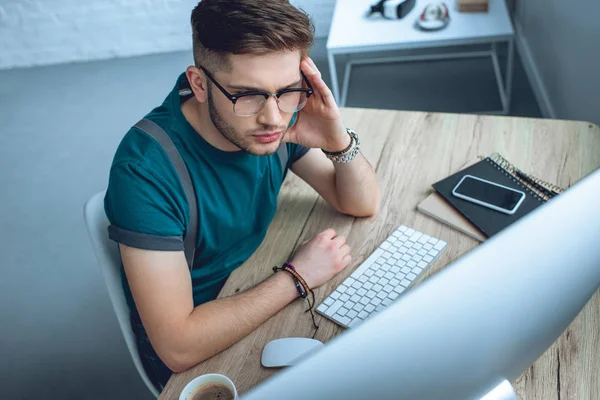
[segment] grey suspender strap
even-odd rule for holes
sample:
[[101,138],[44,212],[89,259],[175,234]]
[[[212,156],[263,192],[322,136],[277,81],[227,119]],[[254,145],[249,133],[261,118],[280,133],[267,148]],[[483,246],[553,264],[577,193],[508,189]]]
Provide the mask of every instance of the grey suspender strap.
[[159,126],[153,122],[147,119],[143,119],[134,126],[152,137],[162,146],[176,170],[184,189],[189,206],[190,221],[188,231],[185,236],[184,241],[184,252],[190,271],[193,269],[194,256],[197,243],[198,229],[199,220],[198,215],[197,199],[189,172],[179,152],[171,139],[165,131]]
[[282,167],[282,175],[284,179],[286,175],[286,169],[288,158],[288,154],[287,147],[285,143],[281,143],[281,144],[278,150],[278,155],[280,159]]

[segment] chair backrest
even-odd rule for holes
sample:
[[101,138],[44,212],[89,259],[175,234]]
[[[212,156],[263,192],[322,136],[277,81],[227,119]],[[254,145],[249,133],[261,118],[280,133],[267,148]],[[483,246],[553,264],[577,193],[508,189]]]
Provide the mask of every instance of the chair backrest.
[[104,210],[104,202],[105,190],[92,196],[84,206],[84,217],[98,263],[102,271],[112,304],[120,327],[133,361],[139,373],[149,390],[158,398],[159,393],[148,377],[143,367],[136,344],[136,339],[129,320],[130,311],[123,291],[121,277],[121,258],[117,244],[108,238],[108,229],[109,223]]

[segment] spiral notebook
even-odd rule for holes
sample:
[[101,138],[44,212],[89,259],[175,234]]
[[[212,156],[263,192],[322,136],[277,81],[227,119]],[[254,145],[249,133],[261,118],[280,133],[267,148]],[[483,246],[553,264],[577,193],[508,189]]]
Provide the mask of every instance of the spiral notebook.
[[[563,192],[562,188],[536,178],[523,172],[510,163],[500,155],[496,153],[491,156],[484,158],[477,163],[464,169],[433,185],[434,189],[449,203],[486,236],[490,237],[515,222],[553,197]],[[458,198],[452,195],[452,191],[461,178],[468,174],[472,175],[525,192],[526,198],[514,215],[504,214]]]

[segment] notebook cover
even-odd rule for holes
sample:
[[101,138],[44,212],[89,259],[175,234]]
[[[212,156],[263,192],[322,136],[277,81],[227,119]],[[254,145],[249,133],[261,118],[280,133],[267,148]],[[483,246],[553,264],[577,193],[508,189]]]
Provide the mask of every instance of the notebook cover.
[[433,192],[424,200],[418,205],[418,210],[422,213],[443,223],[481,242],[486,241],[486,236],[480,231],[466,218],[450,204],[439,194],[437,192]]
[[[451,204],[475,226],[489,238],[521,218],[544,203],[542,199],[526,187],[520,183],[501,167],[489,158],[487,158],[469,167],[438,182],[433,185],[434,189],[447,201]],[[512,215],[505,214],[470,202],[456,197],[452,195],[452,191],[464,175],[471,175],[518,190],[525,192],[526,196],[524,200],[517,211]]]

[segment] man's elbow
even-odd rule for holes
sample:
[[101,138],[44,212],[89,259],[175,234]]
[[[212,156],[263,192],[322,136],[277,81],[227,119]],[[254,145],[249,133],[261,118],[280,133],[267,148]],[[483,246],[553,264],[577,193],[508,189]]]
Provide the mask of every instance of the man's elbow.
[[157,353],[162,361],[169,369],[175,373],[180,373],[185,371],[196,365],[203,360],[194,360],[190,357],[190,353],[185,351],[180,351],[171,349]]
[[364,204],[357,207],[352,205],[344,207],[340,205],[337,207],[339,212],[345,214],[350,215],[354,217],[363,218],[372,217],[376,215],[379,211],[380,207],[380,202],[378,194],[372,200],[369,204]]

